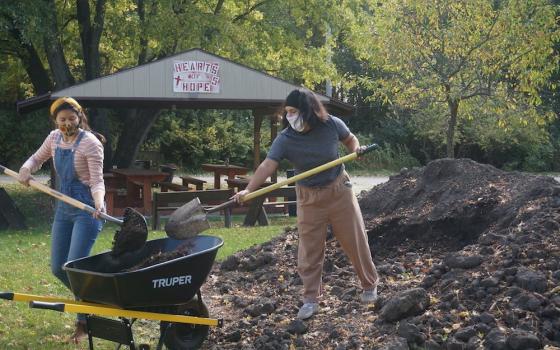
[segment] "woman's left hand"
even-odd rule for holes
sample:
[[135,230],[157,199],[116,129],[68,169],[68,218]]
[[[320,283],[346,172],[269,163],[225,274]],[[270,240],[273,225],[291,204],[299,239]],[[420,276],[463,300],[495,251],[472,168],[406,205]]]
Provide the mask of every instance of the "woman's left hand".
[[95,208],[96,209],[95,212],[92,213],[92,216],[97,219],[101,219],[101,215],[102,213],[106,213],[106,209],[104,204],[100,204],[100,205],[96,203]]
[[360,146],[356,148],[355,151],[357,153],[358,159],[362,157],[363,157],[363,153],[367,148],[367,146]]
[[242,199],[244,196],[250,193],[250,191],[249,191],[245,189],[245,190],[240,191],[235,194],[235,195],[230,198],[231,199],[235,200],[235,202],[239,204],[243,204]]

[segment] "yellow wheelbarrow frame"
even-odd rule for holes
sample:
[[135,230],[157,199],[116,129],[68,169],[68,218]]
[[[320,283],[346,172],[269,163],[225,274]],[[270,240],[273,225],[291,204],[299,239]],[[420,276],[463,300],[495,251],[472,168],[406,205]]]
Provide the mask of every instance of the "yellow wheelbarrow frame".
[[22,302],[29,302],[30,308],[54,310],[61,312],[66,312],[92,314],[106,316],[130,318],[139,318],[160,321],[221,327],[223,324],[223,319],[218,319],[160,313],[139,311],[124,309],[106,305],[79,301],[57,297],[36,295],[10,292],[0,292],[0,299]]

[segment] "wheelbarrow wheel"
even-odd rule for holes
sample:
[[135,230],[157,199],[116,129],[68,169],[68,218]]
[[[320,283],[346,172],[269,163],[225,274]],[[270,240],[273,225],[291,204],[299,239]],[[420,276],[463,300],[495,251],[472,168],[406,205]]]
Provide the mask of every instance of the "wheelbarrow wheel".
[[[160,331],[163,336],[165,346],[170,350],[185,350],[198,349],[207,337],[209,332],[209,326],[205,325],[200,325],[181,323],[174,323],[161,321],[160,326]],[[197,298],[195,297],[185,304],[179,305],[174,313],[176,314],[199,317],[208,317],[209,315],[207,307],[203,302],[199,302]]]

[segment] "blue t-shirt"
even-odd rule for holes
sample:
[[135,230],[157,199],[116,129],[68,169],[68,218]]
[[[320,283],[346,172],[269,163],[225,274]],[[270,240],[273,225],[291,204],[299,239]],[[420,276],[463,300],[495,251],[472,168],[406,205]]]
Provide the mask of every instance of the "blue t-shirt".
[[[330,115],[325,122],[320,122],[312,129],[306,133],[298,133],[289,126],[280,133],[273,142],[266,158],[279,162],[283,159],[286,159],[294,165],[296,175],[339,158],[338,147],[339,141],[345,139],[350,134],[350,130],[343,121],[338,118]],[[344,169],[344,165],[341,164],[337,166],[301,180],[297,181],[298,184],[309,187],[324,186],[336,179]]]

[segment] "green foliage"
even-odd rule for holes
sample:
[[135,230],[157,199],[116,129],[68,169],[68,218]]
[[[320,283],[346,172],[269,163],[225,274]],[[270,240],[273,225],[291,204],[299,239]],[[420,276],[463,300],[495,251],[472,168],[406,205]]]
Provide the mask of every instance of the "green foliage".
[[53,198],[30,187],[26,187],[18,183],[13,183],[11,184],[3,184],[2,186],[10,195],[18,209],[26,219],[26,225],[30,227],[33,230],[47,227],[49,223],[54,217],[55,201]]
[[[558,62],[558,57],[552,54],[552,47],[560,36],[555,20],[555,8],[546,0],[529,2],[519,1],[490,2],[483,0],[464,2],[441,0],[434,3],[423,0],[386,1],[377,7],[371,20],[364,23],[364,29],[353,43],[356,50],[370,65],[383,68],[385,74],[364,79],[364,83],[378,96],[394,106],[394,111],[411,110],[418,133],[434,141],[455,144],[461,140],[452,138],[456,121],[459,132],[465,120],[480,118],[481,112],[493,116],[494,122],[500,127],[505,127],[503,120],[511,117],[513,110],[522,110],[527,113],[516,113],[515,117],[544,128],[550,119],[548,113],[536,110],[540,100],[538,92],[548,81]],[[479,97],[494,101],[481,107]],[[374,41],[365,41],[374,34]],[[457,115],[454,105],[459,107]]]
[[[394,145],[388,143],[379,144],[380,148],[369,153],[358,159],[357,161],[345,163],[345,167],[354,173],[364,173],[368,174],[377,173],[394,173],[399,171],[403,168],[412,168],[420,165],[417,159],[411,155],[411,153],[405,145],[398,144]],[[361,140],[361,145],[366,145],[369,143]],[[345,150],[340,149],[341,154],[345,154]],[[371,140],[371,137],[366,137],[365,140]],[[358,135],[359,139],[363,139],[364,137]]]
[[[159,149],[165,156],[168,161],[174,161],[179,163],[184,167],[191,170],[200,168],[201,163],[223,162],[228,158],[231,164],[246,165],[251,166],[253,144],[252,137],[252,118],[247,111],[236,111],[232,112],[216,110],[197,111],[185,110],[164,113],[155,124],[146,142],[146,148]],[[263,125],[263,145],[267,144],[269,139],[265,121]]]
[[[393,148],[406,147],[415,158],[425,161],[445,155],[445,145],[450,142],[460,154],[498,165],[513,162],[520,167],[535,167],[535,161],[525,161],[525,150],[538,150],[541,165],[557,166],[560,153],[551,108],[557,113],[558,28],[554,17],[559,7],[546,0],[524,1],[520,0],[488,1],[417,0],[374,2],[362,0],[336,1],[331,0],[229,1],[118,0],[104,3],[104,26],[100,43],[101,76],[197,47],[297,84],[322,92],[327,80],[333,85],[334,97],[358,106],[349,124],[354,132],[376,135],[376,142],[392,144]],[[11,108],[16,100],[34,96],[34,77],[28,77],[29,68],[25,56],[34,48],[53,82],[63,68],[51,57],[47,60],[47,46],[61,42],[61,55],[77,83],[84,80],[85,65],[75,2],[22,0],[0,2],[0,39],[4,43],[0,52],[0,102]],[[252,164],[251,119],[236,119],[235,113],[223,112],[224,118],[207,117],[218,112],[203,112],[208,122],[176,112],[166,112],[142,148],[162,148],[170,159],[194,168],[204,161],[217,161],[229,157],[233,163]],[[40,144],[50,126],[34,123],[21,123],[17,116],[0,112],[4,133],[0,132],[2,161],[18,165]],[[111,114],[108,135],[117,140],[122,130],[120,111]],[[454,114],[449,102],[458,104],[456,127],[449,128]],[[551,162],[547,155],[550,144],[554,149]],[[96,1],[89,1],[93,18]],[[262,141],[263,157],[269,140]],[[446,132],[453,131],[452,142],[446,136]],[[472,148],[485,154],[467,153]]]
[[43,112],[37,112],[21,116],[12,111],[4,109],[0,109],[0,140],[0,164],[10,167],[16,172],[26,159],[33,154],[48,134],[51,129],[51,125],[49,117]]

